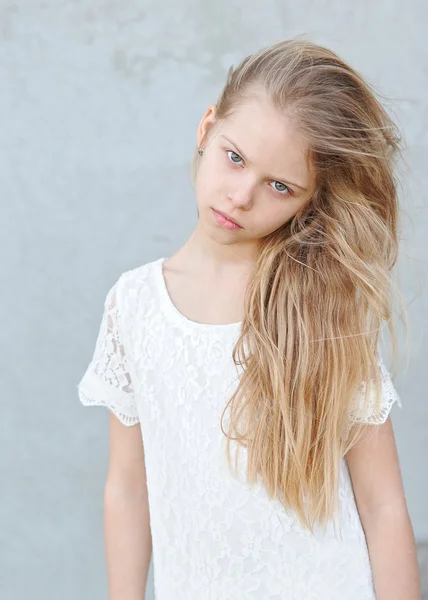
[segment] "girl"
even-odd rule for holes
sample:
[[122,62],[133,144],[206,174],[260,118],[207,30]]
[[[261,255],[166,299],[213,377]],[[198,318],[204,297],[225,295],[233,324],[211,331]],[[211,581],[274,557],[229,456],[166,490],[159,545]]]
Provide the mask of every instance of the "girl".
[[217,103],[209,107],[198,125],[193,180],[199,219],[188,241],[171,258],[161,257],[122,274],[108,293],[93,358],[78,388],[83,405],[104,405],[110,409],[110,459],[104,498],[108,582],[111,600],[142,600],[152,551],[156,600],[417,600],[420,596],[415,543],[404,494],[389,410],[393,404],[402,405],[379,353],[380,327],[385,320],[396,340],[391,318],[392,269],[397,258],[398,199],[393,169],[400,145],[399,134],[367,83],[335,53],[307,41],[281,41],[244,59],[236,69],[232,67]]

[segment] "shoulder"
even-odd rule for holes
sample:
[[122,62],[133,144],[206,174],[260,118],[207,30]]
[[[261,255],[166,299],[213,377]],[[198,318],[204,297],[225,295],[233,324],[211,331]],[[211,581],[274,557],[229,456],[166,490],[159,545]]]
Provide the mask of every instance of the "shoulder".
[[163,258],[159,258],[142,264],[124,272],[118,277],[110,289],[107,297],[113,298],[119,313],[122,317],[134,317],[141,312],[142,307],[147,307],[156,302],[157,278],[156,269]]
[[143,285],[151,285],[153,282],[153,273],[160,258],[152,261],[144,263],[138,266],[126,271],[121,274],[118,280],[118,284],[123,287],[131,289],[133,288],[137,288]]
[[123,299],[125,296],[132,295],[145,288],[151,288],[156,284],[155,275],[155,270],[158,262],[163,259],[156,259],[123,272],[120,275],[114,282],[109,291],[110,294],[114,292],[117,296]]

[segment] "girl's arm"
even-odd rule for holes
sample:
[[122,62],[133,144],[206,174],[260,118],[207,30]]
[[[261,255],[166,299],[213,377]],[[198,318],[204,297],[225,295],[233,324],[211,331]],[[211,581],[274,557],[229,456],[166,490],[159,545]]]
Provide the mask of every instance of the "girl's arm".
[[421,600],[421,595],[416,546],[412,527],[407,508],[392,424],[389,416],[385,423],[379,426],[370,426],[361,441],[349,451],[346,456],[358,509],[365,534],[371,562],[377,600]]
[[140,425],[125,426],[112,414],[110,414],[110,453],[109,466],[104,495],[104,519],[109,600],[144,600],[148,572],[152,548],[143,443]]

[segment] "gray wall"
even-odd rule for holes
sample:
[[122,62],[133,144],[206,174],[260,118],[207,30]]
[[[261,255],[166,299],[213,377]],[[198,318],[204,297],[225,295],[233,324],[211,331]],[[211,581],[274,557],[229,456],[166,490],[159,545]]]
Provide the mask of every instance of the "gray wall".
[[332,47],[364,74],[390,102],[408,143],[402,198],[405,221],[399,276],[409,308],[412,331],[409,368],[395,379],[404,407],[392,411],[410,513],[418,540],[428,540],[428,520],[426,516],[428,418],[426,368],[428,345],[426,333],[427,294],[423,279],[427,264],[427,91],[428,49],[426,37],[427,8],[424,1],[347,1],[277,3],[273,0],[240,2],[102,0],[0,0],[0,145],[2,293],[0,303],[2,414],[1,428],[0,581],[2,599],[106,599],[101,499],[108,457],[108,416],[104,409],[84,409],[78,402],[75,387],[91,357],[106,292],[121,272],[176,250],[195,226],[196,210],[189,175],[198,122],[208,104],[215,101],[229,66],[250,52],[279,39],[299,34]]

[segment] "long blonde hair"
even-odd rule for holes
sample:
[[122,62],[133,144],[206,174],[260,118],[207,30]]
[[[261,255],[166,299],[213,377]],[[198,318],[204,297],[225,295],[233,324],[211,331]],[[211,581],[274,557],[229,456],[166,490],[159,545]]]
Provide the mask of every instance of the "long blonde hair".
[[[316,176],[316,190],[309,203],[280,228],[260,241],[260,252],[246,289],[244,318],[241,333],[233,351],[234,363],[244,368],[239,383],[223,412],[230,408],[230,424],[227,434],[227,459],[231,467],[230,439],[247,448],[247,481],[254,484],[260,476],[269,496],[294,510],[301,523],[312,532],[315,524],[325,525],[338,512],[339,462],[360,437],[366,425],[349,426],[350,399],[355,398],[362,381],[372,381],[379,407],[381,386],[378,364],[378,347],[382,322],[386,322],[391,333],[394,356],[397,351],[396,331],[392,321],[392,291],[405,304],[390,274],[397,260],[398,244],[398,192],[394,171],[401,144],[400,134],[368,83],[332,51],[311,42],[294,39],[282,41],[245,58],[235,69],[231,67],[216,106],[216,119],[221,121],[231,114],[254,85],[261,86],[277,109],[293,118],[309,143],[311,160]],[[193,165],[193,183],[197,174],[199,157],[196,147]]]

